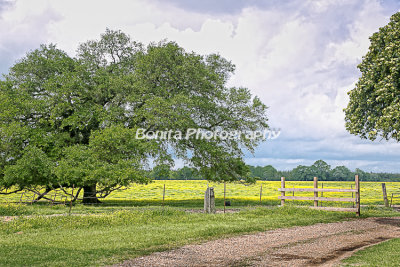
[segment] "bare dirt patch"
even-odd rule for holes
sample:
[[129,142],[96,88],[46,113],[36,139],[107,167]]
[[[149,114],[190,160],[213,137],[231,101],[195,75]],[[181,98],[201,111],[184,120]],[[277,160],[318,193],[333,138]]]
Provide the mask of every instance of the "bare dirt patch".
[[348,257],[356,251],[392,238],[400,237],[400,217],[394,218],[372,218],[300,227],[295,227],[275,230],[206,242],[201,244],[189,245],[170,251],[154,253],[150,255],[129,260],[114,266],[335,266],[343,259]]
[[[227,213],[236,213],[240,212],[240,209],[226,209],[224,213],[224,210],[216,210],[217,215],[218,214]],[[186,209],[185,212],[192,213],[204,213],[204,210],[200,209]]]
[[0,218],[0,222],[8,222],[13,220],[16,216],[1,216]]

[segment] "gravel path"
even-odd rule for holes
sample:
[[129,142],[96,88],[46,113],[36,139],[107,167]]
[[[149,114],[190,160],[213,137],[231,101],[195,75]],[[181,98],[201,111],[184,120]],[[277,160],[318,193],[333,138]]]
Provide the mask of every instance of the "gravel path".
[[201,244],[189,245],[170,251],[154,253],[150,255],[133,259],[114,266],[335,266],[342,260],[358,250],[383,241],[400,236],[400,217],[394,218],[372,218],[300,227],[295,227],[275,230],[206,242]]

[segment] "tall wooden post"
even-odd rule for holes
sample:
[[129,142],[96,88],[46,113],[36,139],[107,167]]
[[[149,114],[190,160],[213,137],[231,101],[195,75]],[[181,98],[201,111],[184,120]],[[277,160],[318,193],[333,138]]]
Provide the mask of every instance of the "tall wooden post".
[[[314,177],[314,192],[314,197],[317,198],[318,196],[318,192],[316,191],[315,190],[316,189],[318,188],[318,178],[316,177]],[[314,207],[318,207],[318,200],[314,200]]]
[[70,204],[69,211],[69,215],[71,215],[72,205],[73,200],[74,196],[74,184],[73,184],[71,197],[70,198]]
[[260,187],[260,206],[262,203],[262,184]]
[[359,216],[360,216],[360,185],[359,176],[357,175],[355,175],[355,189],[357,190],[356,193],[356,210],[357,208],[356,215]]
[[224,182],[224,214],[226,210],[226,182]]
[[164,206],[165,198],[165,185],[164,183],[163,191],[163,195],[162,206]]
[[212,187],[208,187],[205,193],[204,205],[204,209],[205,213],[216,213],[215,203],[215,199],[214,188]]
[[386,184],[384,183],[382,183],[382,188],[384,203],[385,207],[389,207],[389,204],[387,196],[386,188]]
[[[351,195],[351,198],[354,198],[354,193],[352,191]],[[354,202],[352,202],[352,208],[354,208]],[[353,185],[351,185],[351,189],[353,189]]]
[[[282,189],[285,188],[285,177],[281,177],[281,187]],[[285,200],[283,199],[281,199],[281,206],[284,206],[285,202]],[[281,196],[284,197],[285,195],[285,191],[281,191]]]
[[22,192],[21,194],[20,201],[20,205],[22,203],[22,199],[25,193],[26,192]]
[[[324,188],[324,184],[322,182],[321,186],[322,190]],[[319,204],[322,208],[323,205],[321,200]],[[321,193],[321,197],[323,197],[323,190]]]
[[55,191],[54,197],[51,205],[54,205],[55,201],[56,201],[57,191]]

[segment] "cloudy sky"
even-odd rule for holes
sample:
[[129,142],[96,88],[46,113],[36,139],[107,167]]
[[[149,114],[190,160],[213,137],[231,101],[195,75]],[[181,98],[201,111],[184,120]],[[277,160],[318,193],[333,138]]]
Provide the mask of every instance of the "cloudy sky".
[[390,16],[400,10],[400,1],[358,0],[263,0],[201,0],[115,0],[111,1],[93,0],[51,0],[0,0],[0,73],[7,73],[9,67],[28,51],[36,48],[43,43],[56,43],[58,47],[73,55],[78,44],[90,39],[96,39],[106,28],[122,30],[136,40],[147,43],[164,39],[176,41],[188,51],[194,51],[200,54],[218,53],[230,60],[236,65],[237,71],[230,81],[231,86],[246,86],[269,106],[268,116],[271,127],[282,130],[279,138],[267,141],[258,147],[254,155],[246,153],[246,162],[255,165],[271,164],[280,169],[290,169],[300,164],[309,165],[321,158],[333,166],[345,165],[351,169],[360,168],[372,171],[400,172],[400,144],[383,141],[367,141],[351,135],[345,131],[343,109],[348,103],[347,92],[352,89],[360,74],[357,67],[369,46],[369,36],[388,23]]

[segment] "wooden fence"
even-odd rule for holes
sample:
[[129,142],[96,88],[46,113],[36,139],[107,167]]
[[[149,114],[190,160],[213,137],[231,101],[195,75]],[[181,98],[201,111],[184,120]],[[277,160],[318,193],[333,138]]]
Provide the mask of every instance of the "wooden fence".
[[400,193],[392,193],[391,196],[390,207],[391,207],[395,206],[393,204],[393,199],[400,199]]
[[68,201],[69,203],[68,196],[65,195],[63,191],[55,189],[52,193],[48,193],[44,195],[34,191],[25,191],[21,192],[21,197],[20,195],[19,203],[28,203],[32,204],[36,201],[38,197],[42,196],[43,197],[41,200],[47,201],[53,205],[56,204],[66,204]]
[[[355,177],[355,188],[348,189],[322,188],[318,188],[318,178],[314,177],[314,188],[285,188],[285,179],[283,176],[281,179],[281,188],[277,189],[282,193],[279,197],[282,207],[285,203],[285,200],[309,200],[314,201],[314,206],[310,207],[312,208],[326,210],[339,211],[343,211],[356,212],[356,216],[360,216],[360,184],[359,177],[357,174]],[[355,203],[355,207],[351,208],[333,207],[318,207],[318,201],[324,201],[347,202],[351,202]],[[347,198],[327,197],[317,196],[320,191],[323,195],[323,192],[348,192],[355,193],[355,197]],[[294,196],[294,192],[314,192],[314,197]],[[293,192],[292,196],[285,195],[286,192]]]

